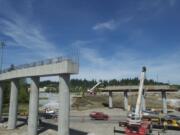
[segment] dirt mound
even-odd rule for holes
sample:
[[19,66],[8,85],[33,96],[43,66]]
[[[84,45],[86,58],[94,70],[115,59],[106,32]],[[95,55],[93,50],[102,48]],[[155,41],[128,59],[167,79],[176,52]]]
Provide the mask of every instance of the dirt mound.
[[[94,108],[99,108],[108,107],[108,95],[98,95],[94,96],[91,96],[77,97],[72,105],[72,109],[83,110]],[[146,98],[146,108],[162,108],[162,104],[161,95],[156,96],[154,95],[148,95]],[[124,98],[123,94],[115,94],[117,95],[113,95],[113,107],[116,108],[124,108]],[[132,94],[128,96],[128,104],[132,106],[136,106],[137,94]],[[170,108],[170,106],[167,107]]]
[[107,102],[108,97],[106,96],[86,96],[84,97],[77,97],[72,105],[72,109],[83,110],[89,109],[91,108],[104,107],[104,104],[108,103]]

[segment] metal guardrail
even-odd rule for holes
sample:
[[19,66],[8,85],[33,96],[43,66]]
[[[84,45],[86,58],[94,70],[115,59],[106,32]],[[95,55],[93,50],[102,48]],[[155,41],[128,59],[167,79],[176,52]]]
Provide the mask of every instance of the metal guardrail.
[[30,63],[29,64],[17,65],[19,66],[12,65],[8,68],[1,71],[3,72],[0,72],[0,74],[8,72],[15,70],[24,69],[33,67],[47,65],[52,64],[59,63],[66,60],[66,61],[70,61],[79,64],[77,62],[72,59],[68,58],[58,57],[57,58],[53,58],[39,61]]

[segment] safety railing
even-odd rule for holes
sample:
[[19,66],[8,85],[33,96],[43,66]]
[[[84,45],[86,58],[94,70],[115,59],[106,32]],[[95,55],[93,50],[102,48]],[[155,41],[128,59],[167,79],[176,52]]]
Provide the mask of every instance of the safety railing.
[[0,72],[1,74],[4,73],[9,72],[15,70],[23,69],[28,68],[39,66],[47,65],[52,64],[59,63],[63,61],[70,61],[74,63],[77,63],[78,65],[78,62],[74,60],[69,58],[57,57],[55,58],[53,58],[39,61],[30,63],[29,64],[25,64],[16,66],[12,64],[9,68],[5,69]]

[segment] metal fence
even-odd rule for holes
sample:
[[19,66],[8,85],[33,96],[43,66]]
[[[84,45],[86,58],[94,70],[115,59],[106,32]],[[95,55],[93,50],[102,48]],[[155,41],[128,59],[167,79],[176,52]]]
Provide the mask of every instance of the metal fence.
[[9,72],[13,70],[16,70],[28,68],[39,66],[47,65],[52,64],[59,63],[63,61],[70,61],[74,63],[77,63],[78,65],[78,61],[72,60],[74,59],[59,57],[55,58],[53,58],[44,60],[31,63],[27,64],[19,65],[18,66],[12,65],[8,68],[1,71],[1,75],[3,73]]

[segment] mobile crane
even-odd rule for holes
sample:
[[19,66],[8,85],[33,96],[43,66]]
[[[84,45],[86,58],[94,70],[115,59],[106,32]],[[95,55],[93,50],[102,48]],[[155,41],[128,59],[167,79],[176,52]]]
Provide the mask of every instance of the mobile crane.
[[101,83],[102,82],[98,82],[97,84],[92,87],[92,88],[87,90],[87,93],[90,95],[96,95],[95,88],[99,86]]
[[149,135],[151,132],[152,125],[151,127],[151,121],[150,121],[146,119],[142,119],[142,107],[141,109],[142,103],[142,96],[144,84],[145,75],[146,71],[146,67],[143,67],[142,70],[140,78],[140,83],[139,87],[137,100],[136,103],[135,111],[132,111],[128,116],[127,120],[125,122],[121,122],[120,121],[119,126],[124,126],[125,128],[125,134],[128,135]]

